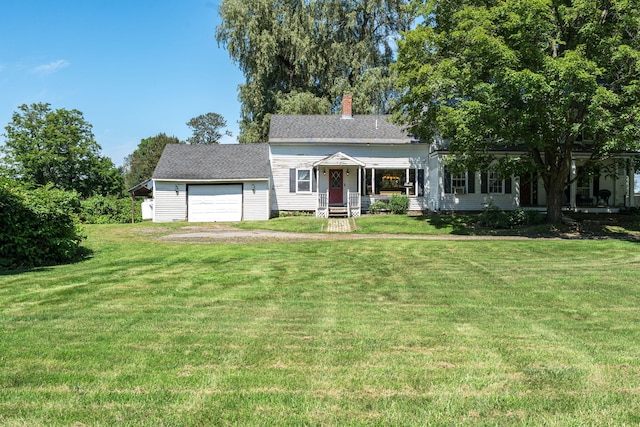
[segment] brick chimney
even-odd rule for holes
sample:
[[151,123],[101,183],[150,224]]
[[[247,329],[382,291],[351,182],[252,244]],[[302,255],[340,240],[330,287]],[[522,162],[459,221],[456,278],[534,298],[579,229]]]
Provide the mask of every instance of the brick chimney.
[[352,95],[348,94],[344,94],[346,95],[343,95],[342,104],[342,119],[351,119],[353,118],[352,111]]

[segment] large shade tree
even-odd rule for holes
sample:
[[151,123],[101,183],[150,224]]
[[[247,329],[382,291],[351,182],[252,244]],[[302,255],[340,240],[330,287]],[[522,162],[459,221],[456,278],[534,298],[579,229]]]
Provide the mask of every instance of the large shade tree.
[[[239,88],[239,99],[242,103],[239,142],[263,142],[267,138],[270,114],[278,112],[301,111],[324,112],[326,102],[337,110],[342,94],[349,93],[354,96],[353,113],[380,113],[388,111],[390,103],[395,97],[393,76],[389,66],[394,60],[395,40],[400,32],[409,28],[411,16],[407,8],[408,0],[371,0],[365,1],[323,0],[222,0],[219,12],[222,21],[216,30],[216,38],[228,51],[232,59],[244,73],[245,81]],[[303,107],[302,102],[310,104]]]
[[640,137],[640,4],[635,0],[493,0],[429,0],[414,2],[422,17],[420,25],[405,33],[399,44],[398,70],[404,95],[398,109],[400,121],[409,125],[412,131],[424,138],[440,135],[449,140],[454,165],[471,169],[486,167],[491,158],[491,150],[518,145],[525,152],[518,162],[501,162],[504,173],[512,173],[524,167],[537,172],[542,179],[547,195],[548,221],[554,223],[561,221],[561,208],[564,189],[569,183],[572,153],[581,140],[589,140],[590,164],[598,164],[623,150],[637,150]]
[[155,136],[147,138],[141,140],[134,152],[127,156],[124,161],[125,179],[125,187],[129,189],[150,179],[161,156],[164,149],[167,144],[180,144],[181,142],[176,136],[168,136],[164,133],[160,133]]
[[75,190],[82,196],[120,194],[123,189],[123,178],[111,160],[100,154],[101,148],[94,138],[91,124],[86,121],[80,111],[63,109],[52,110],[49,103],[37,103],[30,105],[21,105],[18,111],[13,114],[11,122],[5,127],[5,144],[1,149],[3,155],[0,159],[1,166],[6,175],[28,184],[39,185],[53,184],[57,188],[64,190]]

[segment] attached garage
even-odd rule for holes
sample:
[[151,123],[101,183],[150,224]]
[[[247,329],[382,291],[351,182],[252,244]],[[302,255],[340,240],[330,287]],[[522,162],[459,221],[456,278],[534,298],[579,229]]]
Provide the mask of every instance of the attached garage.
[[187,213],[189,222],[234,222],[242,220],[243,206],[243,192],[242,184],[221,184],[217,185],[188,185],[188,211]]
[[203,145],[167,144],[152,177],[154,200],[153,222],[185,221],[194,222],[234,222],[252,220],[265,220],[269,218],[270,210],[270,183],[269,150],[267,144],[221,144]]

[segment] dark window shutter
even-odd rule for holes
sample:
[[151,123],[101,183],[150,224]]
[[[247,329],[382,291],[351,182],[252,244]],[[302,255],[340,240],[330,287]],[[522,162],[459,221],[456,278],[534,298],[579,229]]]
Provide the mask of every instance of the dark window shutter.
[[367,193],[367,188],[366,181],[367,171],[366,169],[362,169],[361,179],[361,183],[362,195],[366,195]]
[[452,183],[451,174],[449,171],[445,170],[444,175],[444,191],[447,195],[448,194],[452,193]]
[[597,196],[600,189],[599,186],[600,179],[599,181],[599,175],[596,175],[593,179],[593,196]]
[[483,172],[482,174],[481,172],[481,193],[486,194],[488,193],[488,174],[487,172]]
[[475,193],[475,173],[468,171],[467,174],[467,185],[468,193],[472,194]]
[[419,169],[417,170],[418,190],[418,196],[423,198],[424,194],[424,189],[425,173],[424,169]]
[[311,172],[312,188],[312,192],[316,192],[317,190],[317,177],[316,175],[317,171],[316,169],[312,169]]
[[295,168],[291,168],[290,171],[290,187],[289,192],[291,193],[295,193],[296,191],[296,170]]
[[511,194],[512,192],[512,180],[511,178],[507,178],[506,180],[505,178],[505,193],[507,194]]

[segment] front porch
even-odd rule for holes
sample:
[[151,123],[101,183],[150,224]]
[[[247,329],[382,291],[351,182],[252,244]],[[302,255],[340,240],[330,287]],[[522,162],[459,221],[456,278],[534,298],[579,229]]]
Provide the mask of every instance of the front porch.
[[388,201],[393,195],[400,194],[410,197],[411,209],[423,211],[424,182],[425,170],[407,165],[403,167],[376,164],[368,166],[363,162],[340,151],[313,164],[313,171],[314,181],[313,192],[317,194],[316,211],[316,217],[355,217],[360,216],[363,210],[367,211],[371,203],[382,200]]
[[359,217],[361,214],[361,196],[360,192],[353,192],[348,189],[347,190],[346,204],[338,203],[329,203],[330,197],[329,189],[328,191],[322,193],[318,193],[318,204],[316,210],[316,216],[325,218],[334,217]]
[[361,215],[362,173],[364,163],[343,153],[338,152],[313,164],[314,173],[318,178],[316,216],[325,218],[332,217],[357,217]]
[[[603,165],[599,165],[600,169],[593,169],[583,157],[571,160],[571,170],[566,182],[563,198],[563,211],[585,213],[618,213],[623,209],[637,206],[634,195],[635,180],[634,170],[625,159],[617,159]],[[534,173],[521,175],[518,180],[519,190],[519,206],[524,209],[533,209],[546,212],[547,197],[540,177]]]

